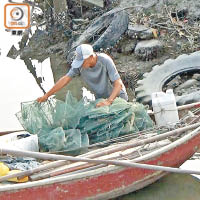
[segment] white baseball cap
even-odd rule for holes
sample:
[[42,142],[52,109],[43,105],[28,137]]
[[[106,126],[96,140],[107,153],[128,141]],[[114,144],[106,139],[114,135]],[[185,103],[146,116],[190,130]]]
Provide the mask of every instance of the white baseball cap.
[[83,44],[79,45],[76,49],[75,54],[76,52],[76,56],[71,65],[73,69],[74,68],[80,68],[82,65],[85,59],[86,59],[92,55],[94,54],[93,47],[91,45],[87,44]]

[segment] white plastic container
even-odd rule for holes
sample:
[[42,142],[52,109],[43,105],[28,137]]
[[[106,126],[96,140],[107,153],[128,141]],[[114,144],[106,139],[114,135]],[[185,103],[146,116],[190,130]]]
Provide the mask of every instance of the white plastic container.
[[178,110],[177,109],[175,97],[172,89],[170,89],[165,92],[167,93],[161,92],[152,93],[152,105],[154,113],[156,124],[159,126],[174,126],[179,120]]
[[[37,135],[32,135],[29,133],[25,131],[20,131],[22,132],[16,132],[8,134],[9,135],[0,136],[0,147],[8,148],[14,150],[20,150],[33,151],[38,152],[39,150],[38,139]],[[25,135],[26,137],[23,136]]]

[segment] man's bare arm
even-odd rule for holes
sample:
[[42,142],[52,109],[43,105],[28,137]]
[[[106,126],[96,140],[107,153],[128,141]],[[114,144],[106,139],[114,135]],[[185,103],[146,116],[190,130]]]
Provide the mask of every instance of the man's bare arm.
[[119,95],[122,88],[122,84],[123,86],[121,79],[119,79],[115,81],[113,85],[114,85],[113,90],[109,98],[108,99],[108,100],[111,104],[118,95]]
[[38,102],[43,102],[47,100],[49,96],[50,96],[54,94],[60,90],[69,83],[72,79],[71,77],[67,76],[63,76],[63,77],[59,79],[53,87],[43,96],[37,99]]

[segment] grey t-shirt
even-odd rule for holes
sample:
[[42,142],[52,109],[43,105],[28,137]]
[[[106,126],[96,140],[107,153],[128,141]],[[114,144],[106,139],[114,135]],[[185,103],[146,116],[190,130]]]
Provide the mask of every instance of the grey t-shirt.
[[[96,99],[97,98],[107,98],[111,95],[113,88],[113,82],[120,78],[119,74],[113,61],[107,54],[103,53],[97,53],[98,59],[97,57],[97,62],[95,66],[91,68],[85,69],[81,67],[82,68],[75,69],[71,68],[67,74],[67,76],[72,77],[79,75],[81,75],[81,76],[84,81],[88,86],[90,90],[94,93]],[[124,84],[123,85],[119,95],[122,99],[128,100],[128,98]]]

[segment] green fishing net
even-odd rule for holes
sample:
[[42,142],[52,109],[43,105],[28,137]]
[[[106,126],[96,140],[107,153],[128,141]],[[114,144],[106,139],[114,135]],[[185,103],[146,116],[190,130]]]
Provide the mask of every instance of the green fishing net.
[[21,105],[21,111],[16,114],[17,117],[24,129],[33,134],[37,134],[39,139],[39,143],[41,151],[48,151],[52,152],[57,151],[70,151],[81,148],[87,147],[88,145],[108,140],[133,132],[136,132],[153,127],[153,123],[142,104],[136,103],[130,103],[121,98],[116,98],[112,105],[96,108],[97,103],[104,99],[98,99],[94,101],[88,101],[85,99],[78,101],[72,95],[70,91],[68,91],[65,102],[53,98],[43,103],[39,103],[35,101],[29,102],[23,102]]

